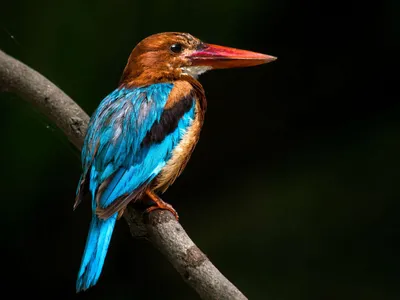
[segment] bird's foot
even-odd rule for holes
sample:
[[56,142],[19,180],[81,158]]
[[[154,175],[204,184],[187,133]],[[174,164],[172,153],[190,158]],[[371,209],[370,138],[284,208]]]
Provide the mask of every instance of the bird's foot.
[[173,214],[177,221],[179,221],[179,217],[178,214],[174,208],[169,204],[163,201],[162,199],[152,192],[147,191],[149,192],[146,193],[149,197],[154,203],[155,204],[149,207],[145,210],[145,213],[149,213],[152,211],[159,209],[167,210],[171,212]]
[[150,213],[152,211],[159,209],[167,210],[171,212],[173,214],[177,221],[179,221],[179,217],[177,212],[176,211],[171,205],[164,202],[164,204],[160,205],[158,204],[150,207],[145,210],[146,213]]

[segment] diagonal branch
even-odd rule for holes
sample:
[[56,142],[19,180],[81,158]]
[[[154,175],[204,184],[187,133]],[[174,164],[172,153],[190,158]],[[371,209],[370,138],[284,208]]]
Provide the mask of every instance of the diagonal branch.
[[[163,253],[173,266],[181,275],[185,282],[195,289],[202,299],[216,299],[220,300],[247,299],[211,262],[203,252],[197,247],[171,213],[167,211],[155,210],[143,219],[141,212],[129,207],[124,215],[133,236],[146,236],[151,243]],[[89,120],[88,116],[74,101],[55,85],[39,73],[17,60],[11,57],[0,50],[0,91],[5,91],[17,94],[23,99],[31,103],[60,128],[68,138],[77,148],[81,149]]]

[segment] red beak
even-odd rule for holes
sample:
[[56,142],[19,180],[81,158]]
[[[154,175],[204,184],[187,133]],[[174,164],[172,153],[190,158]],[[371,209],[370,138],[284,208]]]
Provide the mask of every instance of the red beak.
[[216,45],[210,44],[205,44],[201,49],[194,52],[189,56],[192,62],[192,66],[209,66],[215,69],[242,67],[254,66],[271,62],[277,59],[276,57],[259,53],[238,49]]

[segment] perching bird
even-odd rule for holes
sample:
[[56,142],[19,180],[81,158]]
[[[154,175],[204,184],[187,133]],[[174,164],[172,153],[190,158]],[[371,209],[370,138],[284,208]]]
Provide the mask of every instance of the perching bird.
[[157,34],[147,37],[134,48],[129,58],[118,87],[103,100],[91,118],[82,151],[82,161],[83,171],[78,188],[74,208],[80,203],[86,191],[90,191],[92,199],[92,218],[76,285],[77,292],[87,289],[96,284],[100,276],[116,220],[122,214],[128,203],[142,200],[153,204],[145,211],[149,212],[155,209],[167,209],[178,217],[174,209],[158,197],[156,192],[164,192],[183,171],[198,141],[207,105],[202,85],[197,80],[198,75],[213,69],[253,66],[274,61],[275,57],[258,53],[204,43],[190,34],[170,32]]

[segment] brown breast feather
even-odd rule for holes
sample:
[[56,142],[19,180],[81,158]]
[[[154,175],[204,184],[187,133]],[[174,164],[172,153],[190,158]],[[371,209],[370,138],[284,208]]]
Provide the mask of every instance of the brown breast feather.
[[199,139],[201,128],[203,123],[204,111],[201,106],[201,102],[206,100],[199,97],[204,97],[203,93],[199,94],[189,81],[179,81],[174,84],[174,87],[171,92],[170,97],[166,105],[166,109],[171,107],[190,93],[192,94],[196,102],[195,107],[195,115],[192,123],[190,127],[188,127],[185,133],[177,146],[173,149],[171,157],[154,182],[152,189],[163,192],[170,186],[181,173],[185,167]]

